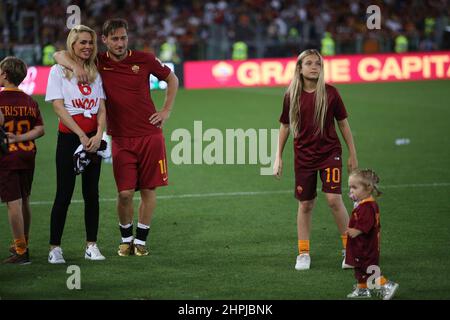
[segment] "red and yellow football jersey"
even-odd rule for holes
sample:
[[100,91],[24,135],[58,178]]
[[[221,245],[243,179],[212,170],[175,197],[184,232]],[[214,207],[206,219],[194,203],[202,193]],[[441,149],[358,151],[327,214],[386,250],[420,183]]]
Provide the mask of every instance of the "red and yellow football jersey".
[[[0,94],[0,109],[5,118],[4,125],[5,131],[13,133],[17,135],[26,133],[37,126],[42,126],[43,122],[37,102],[22,91],[18,89],[4,89]],[[34,161],[37,150],[34,140],[30,141],[9,144],[9,153],[0,157],[0,168],[17,169],[34,169]]]
[[108,52],[98,54],[98,69],[102,78],[104,90],[106,94],[107,127],[109,136],[129,137],[145,136],[162,133],[161,129],[153,125],[149,121],[149,117],[157,111],[151,97],[149,77],[152,74],[161,80],[165,80],[169,75],[171,71],[168,67],[163,65],[153,54],[129,50],[127,57],[118,62],[111,59]]
[[349,228],[354,228],[364,232],[355,238],[348,237],[346,251],[346,262],[351,265],[366,268],[371,265],[379,265],[380,247],[380,228],[381,230],[379,209],[377,204],[371,196],[370,198],[363,200],[353,209],[349,224]]
[[[296,167],[313,170],[323,169],[332,166],[327,162],[333,156],[337,156],[341,155],[342,151],[341,145],[335,128],[334,119],[340,121],[347,118],[347,112],[343,102],[336,88],[327,84],[326,89],[328,100],[328,105],[323,134],[316,134],[317,127],[314,121],[315,101],[315,93],[302,92],[300,98],[301,107],[300,110],[300,133],[298,137],[294,139],[295,163]],[[289,115],[290,103],[288,95],[285,95],[283,103],[283,109],[279,120],[281,123],[289,125],[290,121]]]

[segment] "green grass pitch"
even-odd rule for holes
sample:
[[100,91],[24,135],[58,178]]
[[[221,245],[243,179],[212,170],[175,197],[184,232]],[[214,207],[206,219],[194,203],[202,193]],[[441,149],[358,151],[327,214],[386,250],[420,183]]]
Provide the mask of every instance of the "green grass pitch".
[[[300,272],[293,270],[297,253],[296,222],[297,201],[293,197],[293,170],[292,137],[288,143],[284,156],[284,174],[281,180],[259,175],[260,165],[174,165],[170,160],[170,151],[176,143],[169,140],[175,128],[185,128],[192,132],[194,120],[203,120],[203,129],[264,128],[277,128],[284,88],[254,88],[217,90],[180,90],[171,116],[164,129],[168,151],[170,186],[158,189],[159,198],[148,241],[151,253],[148,257],[119,257],[116,253],[120,238],[115,202],[116,190],[110,164],[103,164],[100,188],[101,206],[99,245],[107,260],[103,262],[84,261],[84,235],[83,202],[75,201],[70,206],[62,243],[67,265],[53,265],[47,264],[50,213],[55,190],[55,156],[57,120],[50,105],[37,96],[45,121],[46,135],[38,141],[38,155],[32,194],[31,266],[0,265],[0,299],[340,299],[344,299],[355,281],[351,270],[341,270],[340,239],[331,214],[320,191],[314,213],[311,243],[312,266],[310,271]],[[381,266],[384,274],[400,284],[397,299],[450,299],[450,260],[448,256],[450,245],[450,136],[449,121],[450,81],[342,85],[338,86],[349,113],[349,121],[355,138],[360,166],[373,168],[379,173],[384,194],[380,200],[382,231]],[[6,259],[11,236],[5,205],[0,205],[0,256]],[[67,290],[68,265],[78,265],[81,270],[81,290]],[[153,92],[155,103],[161,107],[164,92]],[[82,200],[79,179],[72,199]],[[410,144],[397,146],[394,141],[399,138],[410,138]],[[351,210],[351,202],[344,196],[347,209]],[[346,187],[347,174],[342,178]]]

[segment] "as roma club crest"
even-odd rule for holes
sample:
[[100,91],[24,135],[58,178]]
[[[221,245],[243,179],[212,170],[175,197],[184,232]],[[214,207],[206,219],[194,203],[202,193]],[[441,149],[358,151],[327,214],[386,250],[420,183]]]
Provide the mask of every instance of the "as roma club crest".
[[139,72],[140,68],[138,65],[133,65],[131,68],[133,72],[137,74]]
[[91,86],[90,88],[89,84],[84,84],[80,83],[79,82],[78,87],[80,91],[83,95],[90,95],[92,91]]

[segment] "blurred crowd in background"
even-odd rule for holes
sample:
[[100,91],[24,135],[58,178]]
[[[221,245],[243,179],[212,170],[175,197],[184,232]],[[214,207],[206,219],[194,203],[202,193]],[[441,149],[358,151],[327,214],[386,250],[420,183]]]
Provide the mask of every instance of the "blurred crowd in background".
[[[52,52],[64,48],[67,34],[66,20],[70,14],[66,13],[68,5],[77,5],[81,10],[81,23],[94,28],[100,36],[103,21],[115,17],[125,18],[129,23],[130,48],[153,52],[164,60],[178,63],[189,60],[238,59],[295,56],[307,47],[322,50],[323,55],[445,50],[450,48],[450,6],[448,0],[335,0],[242,0],[179,1],[155,0],[89,0],[67,1],[45,0],[0,0],[0,33],[2,37],[0,44],[0,57],[13,54],[22,58],[30,64],[52,64]],[[367,29],[366,21],[369,15],[365,12],[370,5],[379,5],[381,16],[381,28],[372,30]]]

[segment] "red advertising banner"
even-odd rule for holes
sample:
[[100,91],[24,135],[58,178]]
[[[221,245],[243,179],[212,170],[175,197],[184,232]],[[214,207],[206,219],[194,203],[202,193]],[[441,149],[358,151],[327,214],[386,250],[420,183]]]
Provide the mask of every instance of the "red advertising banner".
[[[326,57],[324,62],[325,74],[325,81],[329,83],[348,83],[371,82],[450,79],[450,52],[430,52],[428,53],[388,54],[368,55],[347,55]],[[232,60],[188,62],[184,63],[184,88],[213,88],[267,86],[287,86],[292,78],[295,67],[296,59],[287,58],[283,59],[259,59],[239,61]]]
[[[347,83],[420,80],[450,79],[450,51],[440,52],[397,54],[363,55],[347,55],[326,57],[324,62],[325,74],[325,81],[329,83]],[[219,61],[215,60],[184,63],[184,88],[215,88],[238,87],[273,86],[287,86],[292,78],[295,67],[296,60],[291,58],[283,59],[258,59],[239,61],[227,60]],[[28,68],[27,76],[19,87],[28,94],[33,95],[45,94],[50,67],[33,66]]]
[[[19,86],[19,88],[29,95],[45,95],[50,67],[38,66],[32,66],[27,69],[27,76]],[[155,77],[152,74],[149,80],[151,89],[164,89],[168,85],[164,82],[159,80]],[[164,63],[173,71],[174,71],[174,63]]]
[[40,94],[45,94],[46,90],[48,76],[50,71],[50,67],[32,66],[28,68],[26,77],[19,86],[19,88],[29,95]]

